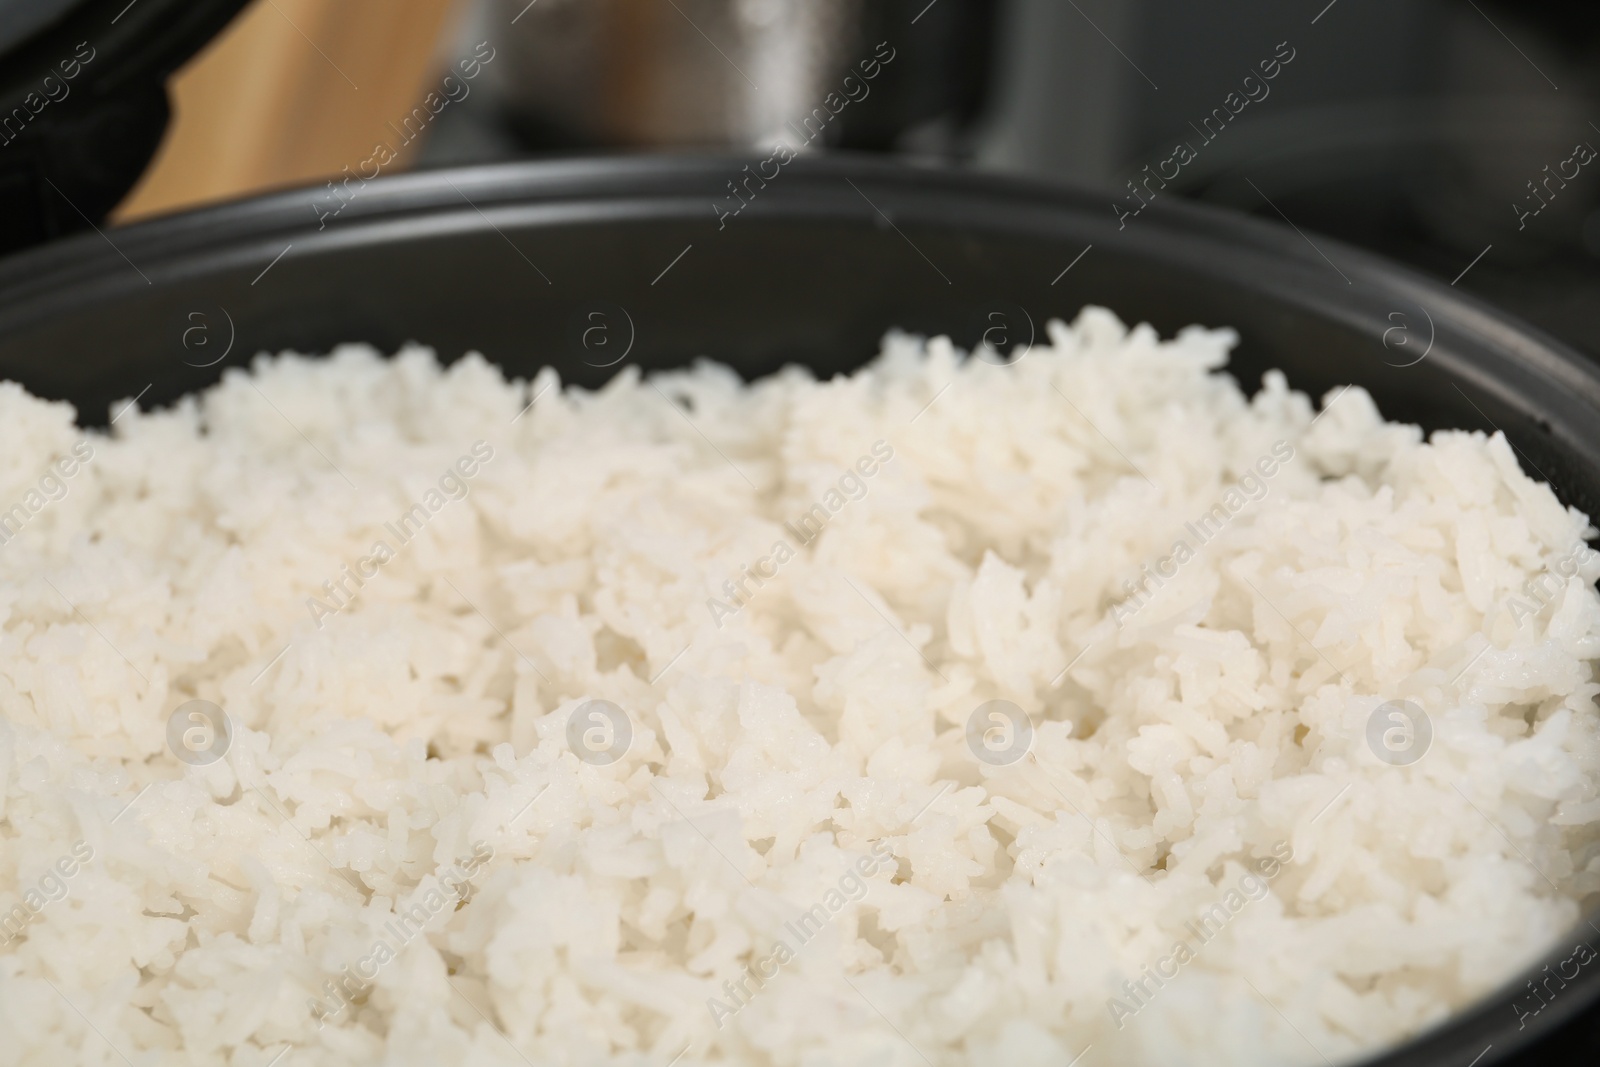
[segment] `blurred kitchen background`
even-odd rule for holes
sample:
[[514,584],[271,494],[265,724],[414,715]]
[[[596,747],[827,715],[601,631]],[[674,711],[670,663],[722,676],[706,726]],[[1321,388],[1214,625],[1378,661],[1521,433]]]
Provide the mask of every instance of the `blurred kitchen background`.
[[[1106,191],[1108,211],[1183,141],[1204,147],[1160,193],[1230,206],[1380,251],[1497,302],[1590,353],[1600,355],[1600,161],[1589,163],[1600,140],[1600,6],[1575,0],[1531,4],[1491,0],[716,0],[191,0],[192,5],[239,9],[224,30],[166,80],[171,120],[131,193],[113,183],[116,223],[290,184],[340,179],[368,167],[379,141],[398,149],[380,172],[580,153],[734,148],[768,156],[777,140],[800,147],[807,117],[876,55],[888,59],[805,150],[885,152],[934,165],[1012,172]],[[51,11],[90,0],[0,0],[0,64]],[[1267,60],[1293,53],[1255,99],[1210,143],[1200,127]],[[437,111],[417,111],[445,75],[476,58],[482,69]],[[39,226],[13,225],[12,244],[81,225],[59,205]]]

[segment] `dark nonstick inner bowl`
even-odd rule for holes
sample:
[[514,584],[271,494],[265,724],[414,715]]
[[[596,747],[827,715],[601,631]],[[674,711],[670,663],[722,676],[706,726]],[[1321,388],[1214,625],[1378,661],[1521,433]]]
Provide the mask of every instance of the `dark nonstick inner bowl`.
[[[74,401],[85,424],[105,424],[112,401],[137,395],[146,409],[206,387],[262,350],[325,351],[342,341],[365,340],[387,351],[416,339],[450,360],[474,349],[518,376],[552,363],[567,382],[595,387],[628,364],[667,369],[707,355],[753,378],[799,362],[824,375],[851,370],[872,356],[887,327],[951,336],[965,348],[998,322],[1013,343],[1092,302],[1168,333],[1191,323],[1235,326],[1242,336],[1229,370],[1252,392],[1272,366],[1313,397],[1346,382],[1366,387],[1389,419],[1506,433],[1530,474],[1551,483],[1563,501],[1594,515],[1600,502],[1600,371],[1560,344],[1456,291],[1334,242],[1228,214],[1158,204],[1120,224],[1109,201],[1020,182],[846,159],[792,161],[763,185],[745,181],[757,161],[695,158],[595,161],[443,171],[287,193],[72,239],[0,264],[0,374],[41,396]],[[1583,968],[1536,1017],[1517,1010],[1523,979],[1376,1062],[1400,1064],[1490,1064],[1588,1007],[1600,993],[1600,968]],[[1592,929],[1583,923],[1540,962],[1555,968]]]

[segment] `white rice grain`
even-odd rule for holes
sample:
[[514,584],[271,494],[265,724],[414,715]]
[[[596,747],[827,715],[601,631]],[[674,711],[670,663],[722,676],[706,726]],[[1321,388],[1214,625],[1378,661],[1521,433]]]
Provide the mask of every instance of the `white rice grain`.
[[[1169,342],[1093,307],[1009,368],[896,333],[872,365],[826,383],[793,369],[747,386],[712,364],[645,379],[629,368],[596,393],[560,388],[553,371],[512,383],[475,355],[442,370],[426,349],[262,358],[205,393],[83,436],[70,409],[0,385],[0,507],[22,506],[0,549],[0,915],[0,1065],[131,1062],[142,1065],[520,1064],[1041,1064],[1288,1063],[1346,1059],[1431,1027],[1496,986],[1574,925],[1600,883],[1596,682],[1600,612],[1589,520],[1522,473],[1504,437],[1386,423],[1362,388],[1331,392],[1321,413],[1274,372],[1250,399],[1222,371],[1234,334],[1191,327]],[[195,698],[224,708],[234,731],[223,759],[188,766],[168,747],[168,716]],[[1401,700],[1425,714],[1433,740],[1420,760],[1386,764],[1368,743],[1369,720]],[[968,743],[968,719],[992,700],[1026,712],[1027,757],[985,763]],[[614,763],[580,759],[569,732],[615,741],[594,700],[621,708],[631,739]],[[93,454],[72,476],[40,481],[82,441]],[[975,727],[980,746],[1017,733],[1004,717]],[[393,525],[420,503],[427,518],[402,542]],[[394,958],[362,965],[382,939]]]

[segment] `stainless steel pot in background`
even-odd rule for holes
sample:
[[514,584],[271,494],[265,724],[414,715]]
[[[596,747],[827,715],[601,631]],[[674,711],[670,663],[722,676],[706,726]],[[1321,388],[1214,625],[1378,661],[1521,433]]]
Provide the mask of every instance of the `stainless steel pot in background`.
[[860,48],[860,0],[814,0],[801,4],[772,0],[676,0],[672,3],[637,4],[622,0],[546,0],[528,7],[527,0],[492,0],[507,61],[494,69],[508,110],[532,132],[594,143],[657,146],[692,144],[756,145],[784,134],[784,124],[819,103],[851,66],[851,52]]
[[[964,151],[992,80],[992,50],[1001,4],[995,0],[739,0],[480,0],[467,36],[489,40],[503,58],[492,67],[487,101],[521,153],[593,149],[661,149],[693,146],[769,150],[779,141],[801,151],[823,146],[865,149],[911,148],[917,152],[954,155]],[[433,150],[440,162],[460,162],[459,152]],[[828,122],[803,123],[819,109],[827,110]]]

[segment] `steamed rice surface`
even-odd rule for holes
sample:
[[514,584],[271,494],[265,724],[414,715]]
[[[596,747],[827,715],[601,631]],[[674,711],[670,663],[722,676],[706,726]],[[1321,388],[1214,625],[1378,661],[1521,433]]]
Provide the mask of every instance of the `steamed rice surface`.
[[[1274,372],[1251,399],[1222,371],[1234,333],[1191,328],[1169,341],[1090,308],[1010,367],[965,357],[947,342],[891,334],[875,363],[826,383],[793,369],[747,386],[716,364],[644,378],[630,367],[597,392],[561,388],[553,371],[512,383],[476,355],[441,369],[426,349],[265,358],[167,411],[130,411],[87,439],[94,455],[0,552],[0,916],[15,911],[61,856],[93,851],[0,954],[0,1064],[295,1065],[740,1064],[1053,1065],[1200,1062],[1305,1064],[1344,1059],[1426,1029],[1495,986],[1579,921],[1581,901],[1599,888],[1595,657],[1600,654],[1599,564],[1590,553],[1530,611],[1527,590],[1594,531],[1522,470],[1504,437],[1386,423],[1361,388],[1330,392],[1319,410]],[[22,499],[82,437],[71,409],[0,386],[0,508]],[[189,767],[168,749],[167,718],[193,698],[225,708],[233,729],[224,759]],[[1026,710],[1030,754],[1011,764],[977,760],[966,730],[975,708],[998,699]],[[1374,709],[1404,699],[1427,714],[1432,744],[1413,764],[1381,762],[1366,737]],[[622,708],[632,739],[615,763],[579,760],[568,719],[591,699]],[[379,939],[405,942],[348,1004],[331,991]],[[394,923],[449,872],[461,890],[404,940]],[[420,502],[428,521],[402,545],[390,528]],[[444,482],[480,441],[493,457]],[[1225,512],[1204,544],[1187,526]]]

